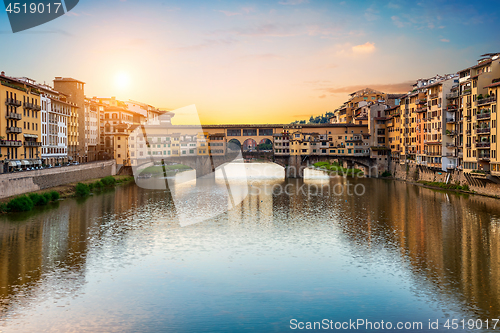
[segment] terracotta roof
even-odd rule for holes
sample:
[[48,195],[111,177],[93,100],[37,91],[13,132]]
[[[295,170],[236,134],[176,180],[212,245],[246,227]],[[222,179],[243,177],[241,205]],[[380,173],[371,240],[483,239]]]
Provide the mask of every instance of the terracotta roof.
[[497,82],[490,85],[485,86],[485,88],[488,88],[500,86],[500,81]]
[[488,64],[492,62],[492,60],[491,59],[484,61],[470,68],[475,69],[481,67]]

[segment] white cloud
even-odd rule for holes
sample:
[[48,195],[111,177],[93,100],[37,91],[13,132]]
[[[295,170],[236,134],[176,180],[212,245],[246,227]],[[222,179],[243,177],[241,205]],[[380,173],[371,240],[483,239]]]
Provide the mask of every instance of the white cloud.
[[440,39],[441,42],[446,42],[447,43],[451,41],[448,39],[442,38],[444,39]]
[[353,46],[352,45],[352,49],[353,53],[358,54],[366,54],[374,52],[376,49],[375,44],[370,42],[367,42],[364,44]]
[[309,3],[309,0],[284,0],[284,1],[277,2],[282,5],[298,5],[302,4]]

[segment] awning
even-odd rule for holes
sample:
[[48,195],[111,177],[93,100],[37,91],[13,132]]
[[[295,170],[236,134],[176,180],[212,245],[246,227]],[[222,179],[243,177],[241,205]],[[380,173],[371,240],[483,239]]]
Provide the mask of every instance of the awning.
[[10,161],[8,165],[12,167],[17,167],[17,165],[16,161]]
[[33,164],[38,165],[42,164],[41,160],[35,160],[33,163]]
[[38,135],[34,134],[24,134],[23,133],[24,137],[29,138],[38,138]]
[[30,162],[26,160],[23,160],[20,162],[22,166],[26,166],[30,165]]
[[69,155],[68,160],[72,160],[74,159],[70,156]]

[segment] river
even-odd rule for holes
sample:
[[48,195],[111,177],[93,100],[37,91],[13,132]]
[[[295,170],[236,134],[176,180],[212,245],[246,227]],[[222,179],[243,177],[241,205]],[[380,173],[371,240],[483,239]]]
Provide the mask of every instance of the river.
[[[289,331],[293,323],[328,320],[341,323],[359,319],[372,322],[422,322],[424,332],[437,320],[441,332],[447,320],[492,319],[500,317],[500,205],[497,199],[437,191],[389,179],[313,179],[254,179],[243,201],[232,209],[202,222],[181,227],[175,212],[173,199],[163,190],[147,190],[130,183],[84,199],[68,199],[28,213],[0,216],[0,332],[156,332],[161,331],[180,332]],[[357,194],[336,191],[348,182],[357,187]]]

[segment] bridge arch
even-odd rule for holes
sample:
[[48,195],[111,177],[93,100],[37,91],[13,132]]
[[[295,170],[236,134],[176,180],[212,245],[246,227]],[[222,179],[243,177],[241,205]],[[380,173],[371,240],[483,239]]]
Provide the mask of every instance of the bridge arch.
[[227,144],[228,148],[228,149],[235,150],[241,150],[242,146],[240,141],[238,139],[232,138],[234,139],[229,140]]
[[242,147],[244,151],[255,150],[257,145],[257,144],[255,140],[251,138],[249,138],[245,140]]

